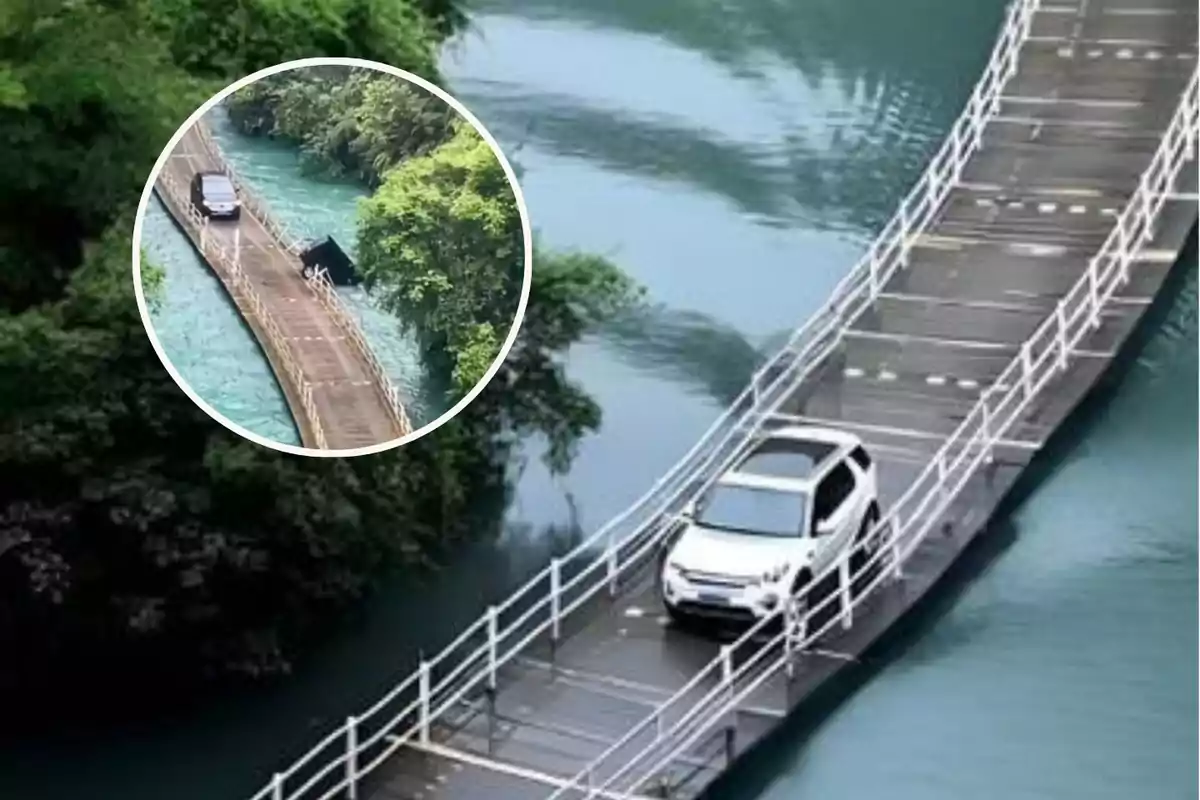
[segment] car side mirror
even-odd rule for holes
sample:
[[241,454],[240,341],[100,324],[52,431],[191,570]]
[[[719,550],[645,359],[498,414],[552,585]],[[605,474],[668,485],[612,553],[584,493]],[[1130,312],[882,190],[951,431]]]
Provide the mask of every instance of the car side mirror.
[[697,507],[696,501],[692,500],[686,503],[681,510],[679,516],[687,520],[693,520],[696,515]]
[[817,536],[822,536],[832,534],[835,529],[834,521],[832,515],[830,516],[818,521],[815,526],[814,529]]

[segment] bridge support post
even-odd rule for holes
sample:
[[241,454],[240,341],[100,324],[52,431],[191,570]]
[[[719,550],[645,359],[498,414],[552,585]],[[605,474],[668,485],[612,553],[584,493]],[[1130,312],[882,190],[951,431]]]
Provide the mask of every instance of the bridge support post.
[[726,762],[727,767],[732,764],[736,756],[736,709],[734,712],[734,722],[724,728],[724,746]]
[[419,666],[419,739],[422,744],[430,744],[430,716],[431,712],[430,705],[430,664],[423,659]]
[[852,625],[853,610],[852,605],[852,579],[850,573],[850,560],[847,556],[843,556],[839,564],[839,586],[842,628],[849,629]]
[[346,753],[345,770],[348,800],[357,800],[358,796],[357,785],[358,780],[357,769],[357,719],[353,716],[348,716],[346,723]]

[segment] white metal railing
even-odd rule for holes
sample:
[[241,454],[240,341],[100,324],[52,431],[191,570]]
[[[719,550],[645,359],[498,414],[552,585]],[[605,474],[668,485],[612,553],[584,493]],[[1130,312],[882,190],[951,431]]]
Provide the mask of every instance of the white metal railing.
[[164,168],[158,176],[158,183],[167,200],[184,214],[186,224],[192,228],[201,252],[212,266],[231,296],[249,321],[258,323],[257,327],[266,335],[271,352],[276,354],[296,390],[305,419],[312,434],[314,444],[321,449],[328,449],[327,439],[313,397],[313,387],[306,377],[291,344],[284,335],[278,323],[244,273],[237,253],[230,253],[210,232],[210,220],[197,210],[174,174]]
[[[475,691],[497,689],[502,668],[539,637],[559,640],[564,620],[600,593],[617,594],[623,576],[650,558],[676,524],[677,512],[716,478],[759,430],[769,416],[838,345],[843,329],[871,303],[891,276],[905,265],[914,238],[928,228],[973,153],[980,147],[985,124],[998,109],[1001,87],[1016,71],[1019,47],[1026,37],[1039,0],[1017,0],[1010,9],[986,69],[950,134],[892,218],[852,271],[837,285],[829,301],[790,337],[786,345],[755,372],[749,385],[691,449],[635,503],[500,602],[364,712],[350,718],[273,779],[252,800],[290,800],[358,796],[359,780],[407,743],[430,743],[436,723]],[[908,525],[929,511],[931,499],[914,504],[919,489],[932,473],[945,489],[951,476],[966,468],[965,454],[950,458],[946,449],[886,517],[893,524],[909,506]],[[971,419],[985,418],[984,428],[1017,414],[1005,402],[995,403],[998,387],[992,387]],[[899,536],[889,536],[891,558],[898,569],[907,553]],[[1031,374],[1046,363],[1025,358]],[[698,692],[705,677],[698,677],[689,688]],[[583,787],[592,771],[579,777],[576,784]],[[734,667],[729,659],[727,673],[733,681]],[[1006,374],[1009,388],[1019,376]],[[700,674],[712,676],[712,665]],[[1032,345],[1022,351],[1031,357]]]
[[400,393],[367,341],[357,321],[345,304],[324,270],[320,269],[304,280],[316,298],[332,316],[362,356],[372,373],[374,385],[380,390],[385,404],[402,436],[412,433],[412,426],[402,401]]
[[[645,785],[660,778],[678,759],[728,723],[729,715],[774,676],[793,668],[794,657],[836,626],[852,627],[854,611],[889,577],[899,576],[905,563],[1012,426],[1053,379],[1070,368],[1075,348],[1101,325],[1101,313],[1117,291],[1128,283],[1130,266],[1138,251],[1152,239],[1156,220],[1184,165],[1195,157],[1200,102],[1198,98],[1198,73],[1194,73],[1165,135],[1113,229],[1080,278],[1023,345],[1019,353],[987,390],[959,427],[946,440],[904,495],[894,504],[867,538],[881,545],[857,564],[849,550],[807,585],[814,587],[834,580],[837,587],[822,598],[784,604],[779,611],[755,624],[689,681],[585,767],[570,782],[549,796],[554,800],[569,793],[581,799],[636,793]],[[779,632],[761,641],[769,626],[782,622]],[[734,653],[751,649],[750,654],[735,661]]]

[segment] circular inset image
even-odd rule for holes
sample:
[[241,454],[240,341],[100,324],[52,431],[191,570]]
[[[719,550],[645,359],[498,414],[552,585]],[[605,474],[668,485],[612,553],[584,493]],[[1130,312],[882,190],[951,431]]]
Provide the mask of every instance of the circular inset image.
[[464,409],[496,373],[516,338],[531,286],[532,242],[526,206],[513,170],[491,135],[461,103],[423,79],[386,65],[355,59],[316,58],[289,62],[245,77],[211,98],[184,123],[161,154],[143,192],[134,229],[133,272],[137,302],[151,342],[172,377],[192,400],[221,424],[250,440],[281,451],[314,456],[351,456],[387,450],[432,431]]

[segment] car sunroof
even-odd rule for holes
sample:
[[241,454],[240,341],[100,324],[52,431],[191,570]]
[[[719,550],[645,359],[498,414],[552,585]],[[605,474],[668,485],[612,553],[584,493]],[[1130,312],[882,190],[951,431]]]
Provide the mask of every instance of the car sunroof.
[[772,477],[799,479],[806,479],[812,476],[814,470],[837,448],[829,443],[797,440],[769,439],[760,443],[737,467],[739,472]]

